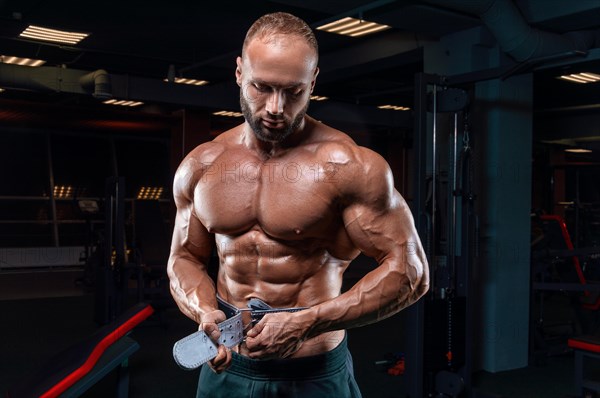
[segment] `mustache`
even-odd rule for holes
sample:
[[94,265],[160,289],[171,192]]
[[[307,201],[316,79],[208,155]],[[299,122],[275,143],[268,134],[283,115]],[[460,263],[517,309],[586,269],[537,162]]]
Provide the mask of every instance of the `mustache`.
[[266,115],[267,116],[260,117],[263,119],[269,121],[278,122],[283,121],[287,121],[287,120],[284,115],[274,115],[267,112]]

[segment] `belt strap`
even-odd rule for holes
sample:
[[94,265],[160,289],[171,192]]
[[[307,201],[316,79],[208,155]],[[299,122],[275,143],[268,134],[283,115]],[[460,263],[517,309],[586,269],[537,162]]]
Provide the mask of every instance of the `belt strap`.
[[[253,325],[268,313],[285,312],[295,312],[308,308],[306,307],[278,308],[272,308],[262,300],[254,298],[249,301],[247,309],[240,309],[227,302],[217,295],[217,299],[220,309],[224,312],[228,319],[218,324],[221,334],[219,339],[219,343],[229,348],[233,347],[241,343],[244,338],[244,328],[242,320],[242,313],[246,311],[250,312]],[[200,330],[176,342],[173,348],[173,354],[175,362],[182,368],[188,370],[193,370],[212,359],[217,355],[217,345],[208,336],[204,331]]]
[[[173,348],[173,355],[176,363],[182,368],[188,370],[192,370],[197,368],[217,355],[217,346],[202,329],[198,331],[176,342]],[[240,311],[238,314],[217,325],[221,332],[219,343],[229,348],[239,344],[243,339],[242,313]]]

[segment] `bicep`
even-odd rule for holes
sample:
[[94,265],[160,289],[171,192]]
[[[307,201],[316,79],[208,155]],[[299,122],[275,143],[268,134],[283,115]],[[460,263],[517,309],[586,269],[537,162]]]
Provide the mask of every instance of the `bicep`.
[[194,210],[193,193],[193,180],[188,177],[192,173],[186,172],[186,168],[180,168],[176,174],[174,184],[174,194],[175,204],[177,209],[172,237],[169,267],[171,268],[173,264],[177,260],[182,258],[201,265],[208,264],[214,243],[214,236],[210,234],[195,214]]
[[411,211],[399,192],[394,187],[394,181],[391,169],[386,161],[378,154],[363,147],[358,153],[356,166],[352,171],[352,178],[347,179],[350,183],[345,186],[346,197],[344,201],[346,205],[343,212],[344,223],[347,233],[358,249],[365,254],[374,258],[380,263],[389,256],[396,254],[413,241],[418,241],[415,230]]
[[365,254],[376,259],[380,264],[391,255],[399,255],[416,237],[412,215],[406,203],[399,193],[395,190],[383,203],[358,201],[346,207],[343,213],[345,227],[348,235],[359,250]]
[[171,256],[182,257],[199,261],[204,264],[207,264],[211,254],[214,243],[214,236],[210,234],[195,215],[191,204],[184,206],[178,206],[174,227],[171,246]]

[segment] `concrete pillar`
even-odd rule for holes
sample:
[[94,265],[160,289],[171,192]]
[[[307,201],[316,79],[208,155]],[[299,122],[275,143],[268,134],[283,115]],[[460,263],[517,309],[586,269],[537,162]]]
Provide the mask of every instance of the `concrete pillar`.
[[[520,75],[503,80],[497,79],[479,82],[474,85],[474,101],[470,109],[472,125],[471,137],[475,148],[475,168],[478,182],[476,203],[480,220],[480,257],[474,273],[475,297],[469,297],[478,306],[473,327],[476,337],[473,368],[494,372],[525,367],[528,363],[530,268],[529,264],[531,187],[532,127],[532,75]],[[484,28],[475,28],[444,37],[439,43],[425,47],[424,55],[424,72],[447,76],[459,75],[502,66],[509,61]]]
[[496,80],[476,84],[476,94],[477,130],[482,133],[479,147],[480,153],[479,161],[481,174],[479,180],[481,194],[479,208],[482,220],[480,235],[483,250],[478,281],[483,307],[481,313],[481,367],[491,373],[528,366],[530,278],[530,234],[532,131],[532,75],[523,75],[502,81]]

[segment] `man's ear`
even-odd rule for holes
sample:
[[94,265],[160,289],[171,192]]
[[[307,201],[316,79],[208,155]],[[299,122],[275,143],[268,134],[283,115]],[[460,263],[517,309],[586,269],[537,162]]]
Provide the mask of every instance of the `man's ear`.
[[320,68],[316,67],[313,76],[313,78],[311,82],[310,89],[310,90],[311,95],[313,91],[316,83],[316,79],[319,73],[319,69]]
[[236,82],[241,88],[242,81],[241,77],[242,73],[241,71],[242,65],[242,61],[241,57],[238,56],[236,60],[236,69],[235,74],[236,78]]

